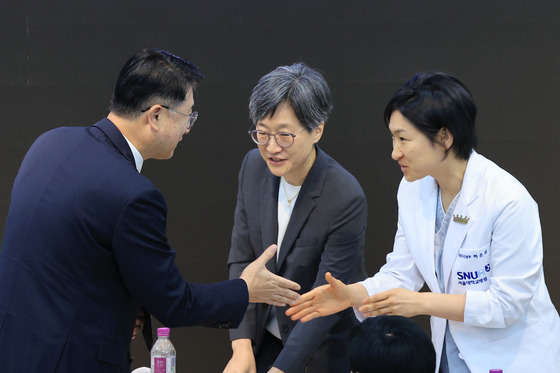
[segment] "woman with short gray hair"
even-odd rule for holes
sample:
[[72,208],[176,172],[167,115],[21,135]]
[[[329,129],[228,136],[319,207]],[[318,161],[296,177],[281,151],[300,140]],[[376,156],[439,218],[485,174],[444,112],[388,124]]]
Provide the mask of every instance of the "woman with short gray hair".
[[[279,67],[262,78],[252,92],[248,109],[255,128],[248,132],[258,147],[246,155],[239,173],[239,185],[229,261],[230,277],[235,277],[270,244],[278,245],[277,259],[268,263],[270,271],[301,284],[301,291],[306,292],[325,283],[324,273],[334,272],[347,283],[366,278],[363,251],[367,214],[366,197],[355,178],[316,145],[324,134],[325,124],[333,107],[329,88],[321,73],[301,63],[290,65]],[[350,372],[350,366],[345,354],[349,331],[357,322],[351,309],[308,324],[293,321],[284,314],[287,306],[280,301],[276,306],[260,304],[249,307],[239,328],[230,330],[233,354],[224,372],[345,372]]]

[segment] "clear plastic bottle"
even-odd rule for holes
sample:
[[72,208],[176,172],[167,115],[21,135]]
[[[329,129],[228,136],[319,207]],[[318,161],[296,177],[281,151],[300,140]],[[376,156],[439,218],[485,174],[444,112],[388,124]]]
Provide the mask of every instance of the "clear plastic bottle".
[[151,373],[176,373],[176,351],[169,338],[170,332],[170,328],[158,328],[157,331],[158,338],[152,348],[151,353]]

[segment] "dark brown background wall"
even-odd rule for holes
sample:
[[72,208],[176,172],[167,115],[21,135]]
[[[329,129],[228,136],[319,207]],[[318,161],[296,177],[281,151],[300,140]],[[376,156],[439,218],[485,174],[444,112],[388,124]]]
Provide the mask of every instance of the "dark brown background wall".
[[[479,151],[519,178],[540,205],[545,251],[544,264],[552,300],[560,305],[559,245],[560,235],[559,161],[560,3],[556,0],[476,0],[462,1],[370,0],[340,1],[331,0],[237,1],[217,0],[153,1],[75,0],[43,1],[0,0],[0,112],[2,116],[0,180],[0,226],[4,225],[10,200],[10,189],[22,158],[33,140],[42,132],[61,125],[90,125],[106,115],[114,81],[124,61],[140,49],[151,46],[166,49],[199,65],[207,77],[195,98],[200,117],[194,130],[184,138],[171,162],[147,161],[143,171],[163,192],[169,205],[168,234],[184,277],[193,282],[221,281],[227,278],[226,264],[235,199],[237,171],[244,154],[254,146],[246,133],[250,126],[247,109],[248,94],[259,78],[279,65],[302,61],[323,71],[334,94],[335,107],[320,145],[360,180],[370,202],[367,241],[368,272],[373,275],[391,249],[396,223],[396,189],[402,175],[390,157],[391,141],[382,119],[382,111],[390,94],[414,73],[423,70],[441,70],[457,76],[471,88],[479,107],[478,125],[480,137]],[[218,372],[225,366],[230,354],[228,332],[197,327],[176,329],[171,334],[178,353],[178,365],[181,372]],[[132,345],[137,364],[147,364],[148,354],[137,339]]]

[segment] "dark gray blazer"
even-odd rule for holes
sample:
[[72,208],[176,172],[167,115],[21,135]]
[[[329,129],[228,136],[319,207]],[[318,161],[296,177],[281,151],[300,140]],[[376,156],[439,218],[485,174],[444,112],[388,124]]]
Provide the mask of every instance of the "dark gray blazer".
[[[356,179],[334,160],[317,147],[317,157],[301,188],[282,242],[278,262],[272,260],[267,264],[270,270],[301,285],[303,293],[325,283],[325,273],[329,272],[345,283],[353,283],[366,277],[363,254],[363,249],[367,220],[367,203],[362,189]],[[277,210],[280,178],[271,174],[257,148],[246,154],[239,175],[239,186],[229,260],[230,278],[236,278],[248,264],[260,255],[268,246],[277,242],[278,231]],[[319,318],[307,323],[295,322],[284,315],[286,308],[277,308],[277,317],[284,347],[274,366],[287,373],[300,372],[307,368],[306,372],[349,372],[350,368],[345,355],[346,346],[349,330],[357,323],[352,310],[348,309],[332,316]],[[259,349],[265,330],[266,321],[271,305],[250,305],[239,328],[230,331],[231,339],[249,338],[253,341],[255,352]]]

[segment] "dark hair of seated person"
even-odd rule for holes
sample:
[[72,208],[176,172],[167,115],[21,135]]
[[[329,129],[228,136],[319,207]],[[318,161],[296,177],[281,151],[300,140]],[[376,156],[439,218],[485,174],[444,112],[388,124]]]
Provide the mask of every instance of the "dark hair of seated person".
[[436,364],[436,354],[431,340],[421,327],[415,322],[405,317],[399,316],[389,316],[385,315],[366,319],[352,331],[347,351],[353,373],[434,373]]

